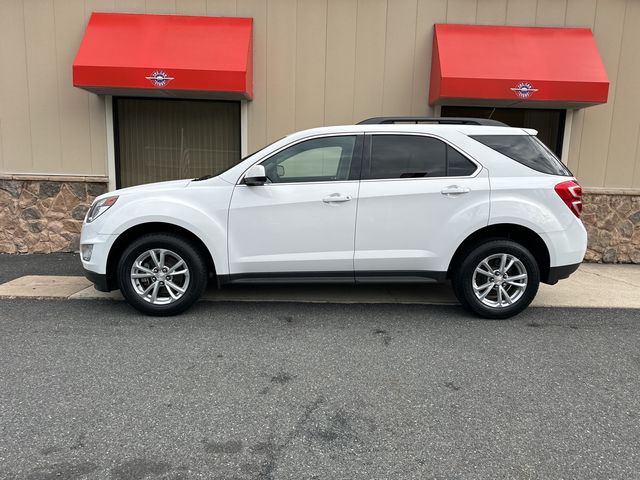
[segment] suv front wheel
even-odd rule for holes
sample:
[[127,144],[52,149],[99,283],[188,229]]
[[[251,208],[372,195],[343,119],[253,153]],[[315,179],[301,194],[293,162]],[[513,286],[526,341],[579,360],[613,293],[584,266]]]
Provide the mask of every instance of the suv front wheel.
[[137,239],[125,249],[118,265],[118,281],[120,289],[128,303],[145,314],[159,316],[175,315],[184,311],[200,298],[206,287],[208,277],[207,264],[198,248],[182,237],[166,233],[158,233],[145,235]]
[[453,277],[454,291],[462,305],[482,317],[494,319],[503,319],[518,314],[528,306],[536,295],[540,281],[540,271],[537,262],[528,249],[515,242],[507,240],[493,240],[482,244],[469,252],[463,259]]

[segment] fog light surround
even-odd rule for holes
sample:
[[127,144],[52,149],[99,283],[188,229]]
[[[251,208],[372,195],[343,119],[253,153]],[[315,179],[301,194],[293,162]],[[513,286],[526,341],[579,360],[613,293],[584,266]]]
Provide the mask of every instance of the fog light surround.
[[87,262],[91,260],[93,248],[93,244],[83,244],[80,246],[81,252],[81,256],[83,260]]

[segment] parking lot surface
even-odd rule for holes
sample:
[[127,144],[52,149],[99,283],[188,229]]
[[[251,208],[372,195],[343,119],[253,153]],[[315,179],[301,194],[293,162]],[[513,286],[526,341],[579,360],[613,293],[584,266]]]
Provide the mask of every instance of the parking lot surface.
[[204,302],[180,317],[162,319],[140,316],[123,302],[91,301],[1,300],[0,311],[0,478],[14,479],[346,479],[460,479],[639,478],[640,472],[640,314],[639,310],[532,308],[509,321],[484,321],[471,317],[457,306]]

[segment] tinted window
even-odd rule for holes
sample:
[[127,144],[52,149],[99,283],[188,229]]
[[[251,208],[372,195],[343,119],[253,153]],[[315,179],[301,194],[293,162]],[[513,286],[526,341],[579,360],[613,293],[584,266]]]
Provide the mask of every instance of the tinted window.
[[510,126],[537,130],[537,138],[543,142],[556,156],[561,157],[566,115],[566,110],[560,109],[523,108],[501,107],[483,107],[449,106],[442,105],[441,110],[441,117],[471,117],[491,119],[503,122]]
[[375,179],[414,178],[470,175],[476,170],[475,165],[447,144],[437,139],[423,136],[409,135],[371,135],[371,155],[370,170],[366,178]]
[[337,136],[310,140],[296,144],[272,156],[263,163],[267,176],[272,183],[279,183],[326,181],[347,180],[354,155],[354,150],[356,142],[356,136]]
[[474,164],[456,150],[449,146],[447,146],[447,176],[469,176],[477,169],[476,165]]
[[470,137],[483,144],[524,165],[539,172],[553,175],[570,176],[573,175],[542,142],[534,136],[528,135],[478,135]]

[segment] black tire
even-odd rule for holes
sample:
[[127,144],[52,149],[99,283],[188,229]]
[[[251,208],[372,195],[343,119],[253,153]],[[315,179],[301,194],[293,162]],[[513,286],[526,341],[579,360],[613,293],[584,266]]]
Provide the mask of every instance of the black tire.
[[[481,244],[466,253],[454,272],[452,281],[454,288],[454,292],[463,306],[472,312],[482,317],[492,319],[505,319],[518,314],[529,305],[537,293],[540,281],[540,271],[538,263],[531,253],[523,246],[515,242],[507,240],[492,240]],[[512,258],[516,260],[504,277],[495,274],[499,269],[499,264],[505,254],[507,266]],[[474,276],[476,281],[485,282],[480,285],[476,283],[476,287],[482,287],[477,296],[474,287]],[[495,275],[491,276],[481,273],[490,270]],[[490,259],[487,264],[480,265],[485,259]],[[484,292],[486,296],[483,300],[479,298]],[[507,301],[507,297],[514,300],[512,304]],[[519,279],[524,273],[527,278]],[[476,274],[476,268],[482,269]],[[487,270],[486,265],[493,267]],[[518,286],[526,282],[526,286]]]
[[[118,284],[123,295],[129,304],[141,312],[153,316],[170,316],[182,313],[201,297],[207,286],[208,280],[208,272],[207,263],[202,253],[196,245],[181,236],[169,233],[154,233],[139,237],[126,248],[120,258],[117,271]],[[181,275],[175,274],[173,278],[162,273],[157,274],[163,277],[157,276],[136,281],[132,276],[133,263],[153,249],[166,251],[167,275],[171,275],[170,269],[182,260],[185,265],[176,268],[175,272],[182,272],[186,266],[186,273]],[[166,301],[166,304],[157,304],[151,303],[151,294],[155,288],[157,292],[156,301]],[[145,268],[158,268],[149,260],[139,264]],[[151,293],[143,296],[137,289],[141,291],[151,287]],[[184,293],[177,291],[183,286]]]

